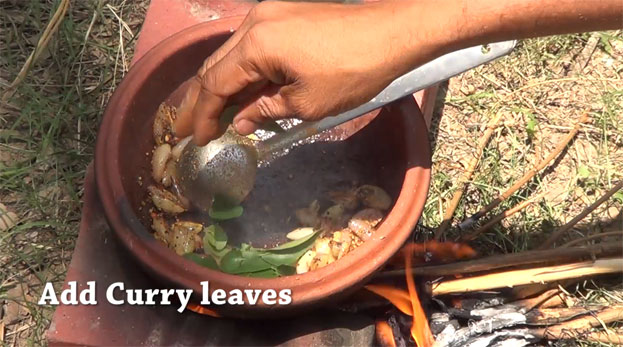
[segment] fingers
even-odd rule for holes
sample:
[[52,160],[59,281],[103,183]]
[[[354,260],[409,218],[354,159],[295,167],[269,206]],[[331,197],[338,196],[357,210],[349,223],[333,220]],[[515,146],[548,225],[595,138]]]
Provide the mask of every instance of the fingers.
[[217,138],[223,130],[218,127],[219,122],[218,119],[229,97],[239,92],[252,83],[260,82],[263,78],[262,75],[255,70],[254,58],[252,56],[245,54],[246,50],[240,47],[243,45],[240,43],[222,59],[205,72],[203,76],[199,77],[200,86],[197,98],[192,111],[192,123],[194,130],[194,139],[196,144],[201,146],[206,144],[211,140]]
[[235,117],[233,121],[234,128],[240,135],[247,135],[253,133],[265,121],[269,119],[282,119],[292,115],[291,111],[288,107],[282,92],[285,87],[274,86],[270,87],[245,106]]
[[[224,57],[237,45],[247,32],[252,25],[253,20],[247,17],[233,35],[221,46],[206,59],[198,72],[196,77],[192,79],[189,83],[188,89],[178,109],[178,116],[173,130],[177,137],[185,137],[193,134],[193,110],[197,102],[201,88],[201,77],[205,75],[207,71]],[[211,136],[215,133],[208,131],[206,136]],[[205,123],[211,123],[211,121],[205,121]]]

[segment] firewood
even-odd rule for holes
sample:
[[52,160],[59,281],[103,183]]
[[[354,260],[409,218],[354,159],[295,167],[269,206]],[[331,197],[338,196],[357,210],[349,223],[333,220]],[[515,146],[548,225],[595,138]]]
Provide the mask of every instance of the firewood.
[[[570,262],[574,262],[585,259],[593,259],[619,255],[623,253],[623,245],[619,244],[599,244],[585,247],[575,247],[560,249],[530,251],[491,256],[473,260],[462,261],[439,265],[420,266],[412,268],[412,274],[419,276],[434,277],[450,275],[465,274],[487,271],[498,269],[523,266]],[[404,276],[404,270],[394,270],[384,271],[378,274],[375,278],[382,278]]]
[[543,243],[541,245],[538,249],[544,249],[548,248],[554,244],[562,235],[573,228],[577,223],[583,219],[594,210],[613,195],[623,188],[623,180],[621,180],[612,188],[596,201],[585,209],[578,215],[566,224],[556,231]]
[[[604,309],[592,315],[588,315],[566,322],[556,325],[544,328],[531,330],[534,334],[546,339],[565,339],[587,337],[592,335],[589,329],[591,327],[599,327],[615,321],[623,320],[623,305],[615,305]],[[604,332],[603,334],[594,334],[593,337],[608,338],[615,341],[621,341],[621,334]]]
[[497,113],[499,114],[490,120],[485,131],[479,141],[475,155],[469,163],[463,175],[458,182],[458,186],[453,195],[443,217],[443,221],[435,232],[435,239],[439,240],[445,231],[450,225],[455,211],[461,199],[467,184],[471,179],[479,162],[481,156],[500,120],[502,113]]
[[526,183],[532,179],[536,174],[544,168],[563,151],[580,130],[583,124],[587,122],[589,118],[588,113],[584,113],[578,122],[574,127],[567,135],[546,158],[541,161],[536,167],[529,169],[527,173],[503,193],[486,206],[470,217],[459,224],[459,228],[462,230],[470,229],[480,218],[500,204],[518,190]]
[[433,296],[457,293],[462,293],[480,291],[534,283],[550,282],[567,279],[578,279],[583,277],[623,272],[623,258],[609,258],[590,261],[543,267],[516,270],[445,281],[438,282],[431,285],[430,289]]

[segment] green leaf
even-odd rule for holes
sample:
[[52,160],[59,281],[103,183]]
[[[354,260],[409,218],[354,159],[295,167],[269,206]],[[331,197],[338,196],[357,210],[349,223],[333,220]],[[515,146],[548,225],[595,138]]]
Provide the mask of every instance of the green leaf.
[[[212,256],[216,261],[220,263],[222,259],[227,253],[231,251],[231,247],[226,246],[219,250],[218,251],[214,245],[216,241],[213,233],[206,231],[205,235],[203,239],[203,244],[204,252]],[[205,229],[208,230],[208,228]]]
[[296,269],[294,266],[282,265],[277,268],[277,270],[281,276],[288,276],[296,274]]
[[265,250],[268,251],[277,251],[290,249],[298,246],[302,244],[306,243],[310,240],[315,239],[319,232],[320,231],[316,231],[311,234],[307,236],[297,240],[290,241],[276,247],[268,249]]
[[532,112],[526,114],[528,118],[526,124],[526,130],[529,136],[533,137],[536,131],[536,128],[538,123],[536,118]]
[[227,210],[215,210],[211,208],[209,211],[209,215],[212,219],[217,220],[227,220],[236,218],[240,217],[243,213],[243,209],[242,206],[236,206],[232,208]]
[[282,266],[294,266],[300,257],[313,246],[315,239],[319,232],[315,232],[307,237],[298,240],[292,241],[275,248],[264,250],[260,253],[261,258],[272,265],[277,267]]
[[577,173],[579,177],[580,178],[584,179],[589,177],[591,173],[588,167],[583,165],[578,168]]
[[219,225],[213,224],[205,229],[206,234],[205,238],[213,247],[217,252],[222,250],[226,247],[228,239],[227,235],[224,231]]
[[620,191],[618,192],[613,195],[613,198],[619,202],[619,203],[623,204],[623,192]]
[[273,268],[268,269],[256,272],[247,273],[239,274],[241,275],[249,277],[266,278],[275,278],[280,276],[281,275],[279,271]]
[[196,263],[199,265],[212,269],[217,270],[219,270],[219,267],[215,259],[210,256],[206,256],[204,257],[198,254],[194,253],[188,253],[183,255],[183,257]]
[[244,255],[239,249],[233,249],[223,257],[220,264],[222,271],[232,274],[241,274],[262,271],[272,268],[272,266],[261,258],[258,252],[248,252]]

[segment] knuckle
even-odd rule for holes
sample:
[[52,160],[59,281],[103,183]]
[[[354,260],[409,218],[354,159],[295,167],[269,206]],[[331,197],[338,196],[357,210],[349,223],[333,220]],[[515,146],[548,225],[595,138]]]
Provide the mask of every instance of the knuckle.
[[258,4],[251,9],[249,13],[250,17],[257,21],[260,21],[266,19],[273,13],[275,9],[278,5],[278,3],[270,1],[266,1]]
[[261,97],[257,100],[256,104],[258,108],[260,116],[267,119],[273,119],[285,116],[281,114],[283,109],[279,103],[273,98],[267,97]]

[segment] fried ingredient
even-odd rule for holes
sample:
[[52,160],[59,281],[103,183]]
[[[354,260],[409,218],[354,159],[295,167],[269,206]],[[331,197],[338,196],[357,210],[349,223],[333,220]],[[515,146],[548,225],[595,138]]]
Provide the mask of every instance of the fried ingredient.
[[345,255],[351,250],[352,240],[353,235],[350,230],[347,228],[340,231],[336,231],[333,235],[330,244],[332,254],[335,259],[341,259]]
[[304,227],[302,228],[298,228],[293,230],[286,235],[287,238],[291,240],[298,240],[307,237],[315,232],[314,228],[310,227]]
[[347,210],[351,211],[356,209],[359,205],[359,199],[357,195],[357,191],[352,189],[345,191],[332,191],[328,192],[328,197],[333,203],[337,205],[341,205]]
[[331,239],[324,237],[316,240],[312,249],[317,253],[313,259],[310,264],[309,269],[311,271],[325,266],[335,261],[330,245]]
[[156,182],[161,183],[163,179],[165,172],[165,168],[170,158],[171,154],[171,147],[168,143],[164,143],[155,149],[152,157],[152,176]]
[[192,139],[192,135],[187,137],[179,141],[172,149],[171,155],[174,160],[178,160],[180,157],[182,152],[186,146],[190,141]]
[[348,224],[349,229],[353,231],[361,240],[366,241],[371,237],[375,227],[379,224],[383,217],[382,211],[372,208],[368,208],[360,211],[355,214],[350,220]]
[[295,211],[295,215],[298,221],[302,226],[309,227],[315,227],[319,224],[320,220],[319,215],[320,206],[319,201],[315,200],[310,203],[309,207],[299,209]]
[[366,207],[374,208],[380,210],[386,210],[390,208],[392,204],[392,200],[388,193],[380,187],[372,185],[363,185],[357,189],[357,196]]
[[159,145],[169,142],[173,139],[173,133],[172,129],[173,123],[176,117],[176,108],[172,106],[169,106],[164,103],[162,103],[157,110],[155,119],[153,125],[153,132],[154,140],[158,146]]
[[339,230],[343,228],[347,225],[348,217],[345,213],[345,209],[343,205],[338,204],[330,207],[323,212],[321,220],[321,229],[328,232],[333,231]]
[[147,188],[150,194],[152,201],[157,208],[162,211],[169,214],[178,214],[183,212],[186,210],[179,199],[172,193],[168,191],[158,187],[151,185]]
[[305,253],[299,259],[296,266],[296,273],[298,274],[302,274],[308,272],[312,261],[315,257],[316,253],[312,248]]
[[169,232],[169,228],[168,224],[165,219],[161,214],[152,213],[152,224],[151,226],[154,231],[154,237],[163,243],[167,246],[169,245],[169,239],[170,237]]
[[161,182],[162,182],[163,186],[168,187],[170,187],[173,182],[175,176],[176,168],[176,162],[173,160],[169,160],[166,165],[165,168]]
[[197,240],[198,234],[202,231],[203,227],[201,224],[190,222],[181,221],[173,224],[172,229],[172,234],[170,238],[170,247],[173,248],[178,255],[183,255],[189,253],[194,252],[198,245]]

